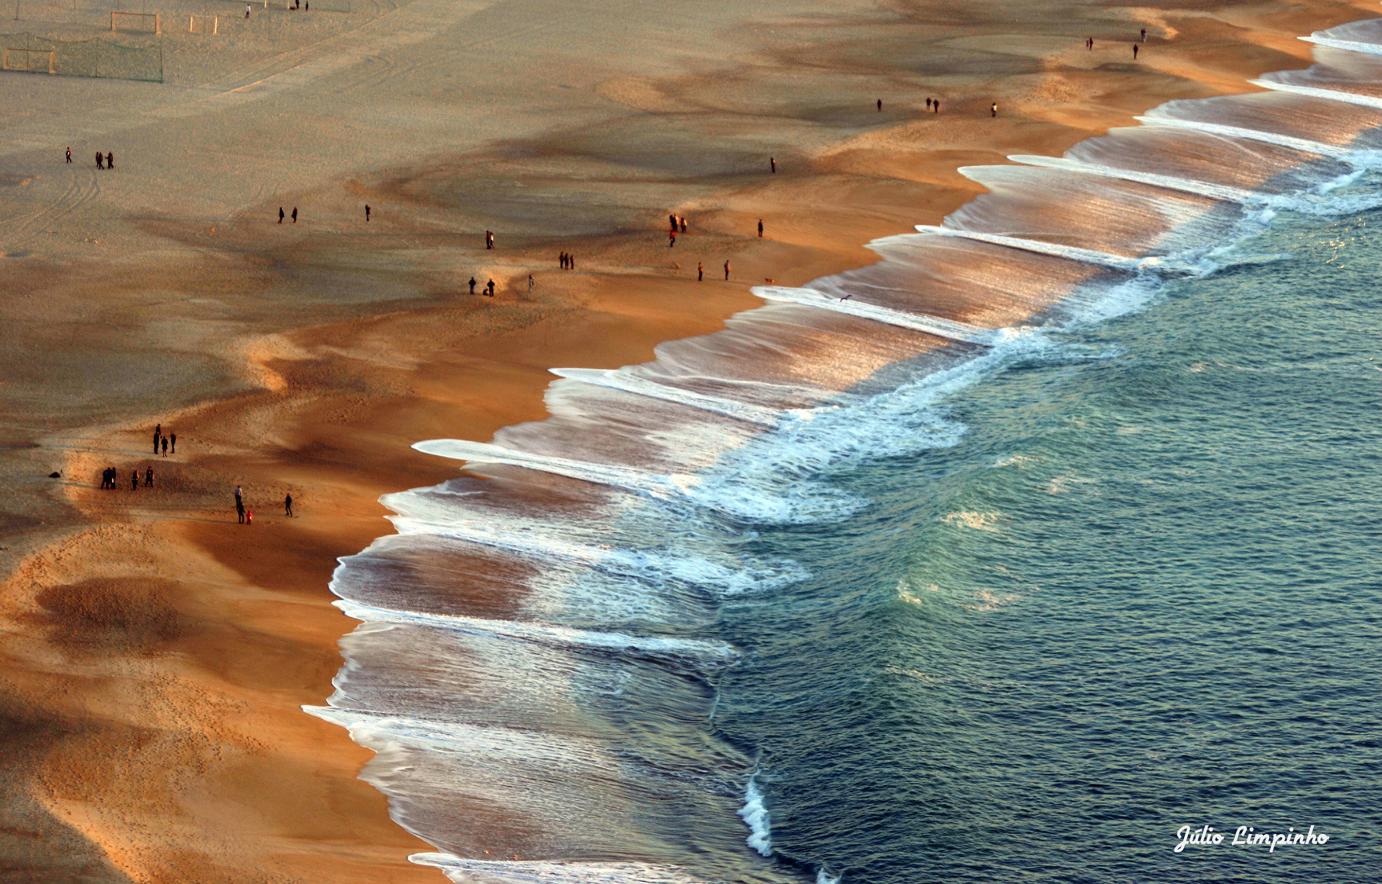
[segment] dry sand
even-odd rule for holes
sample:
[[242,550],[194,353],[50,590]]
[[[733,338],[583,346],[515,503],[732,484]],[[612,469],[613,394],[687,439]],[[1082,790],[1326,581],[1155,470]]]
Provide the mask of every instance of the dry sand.
[[[355,4],[352,12],[262,10],[245,23],[236,4],[166,3],[166,84],[0,73],[0,305],[0,476],[10,493],[0,499],[0,779],[0,880],[371,881],[439,877],[405,861],[421,844],[390,822],[383,798],[354,777],[367,755],[342,732],[299,711],[326,698],[348,620],[328,605],[333,562],[389,530],[378,495],[448,478],[455,466],[411,452],[409,442],[443,435],[486,440],[501,425],[539,417],[550,365],[613,366],[647,359],[657,341],[715,330],[729,314],[756,304],[747,287],[769,278],[788,285],[871,260],[865,241],[938,220],[974,193],[955,168],[1021,153],[1055,153],[1167,99],[1245,90],[1247,76],[1306,63],[1309,47],[1295,36],[1376,12],[1371,2],[1182,2],[1151,9],[1111,3],[767,0],[756,4],[417,0]],[[15,29],[79,35],[100,30],[101,11],[29,0]],[[230,11],[215,39],[179,32],[187,11]],[[177,456],[149,456],[156,421],[179,434]],[[670,250],[662,231],[669,211],[688,215],[691,230]],[[230,489],[243,484],[256,524],[236,526]],[[128,471],[153,463],[157,487],[129,492]],[[495,300],[465,295],[469,275],[498,282]],[[106,464],[121,469],[121,491],[95,488]],[[1140,62],[1131,63],[1130,42],[1143,25],[1151,34]],[[118,168],[98,173],[89,155],[112,150]],[[275,224],[279,205],[301,209],[299,224]],[[279,502],[291,490],[299,518],[283,519]],[[557,270],[561,250],[575,252],[578,270]],[[926,95],[942,97],[944,114],[924,114]],[[484,251],[483,230],[496,230],[499,249]]]

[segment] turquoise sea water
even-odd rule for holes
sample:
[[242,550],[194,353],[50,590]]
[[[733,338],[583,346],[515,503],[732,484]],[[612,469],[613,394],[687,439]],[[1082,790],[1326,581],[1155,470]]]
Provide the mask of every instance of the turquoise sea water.
[[[948,415],[969,428],[958,446],[865,465],[831,480],[871,503],[842,529],[767,532],[758,539],[763,551],[803,562],[814,577],[769,599],[751,598],[726,611],[730,638],[750,655],[723,678],[716,724],[732,742],[754,748],[776,853],[851,881],[995,880],[1375,880],[1382,860],[1382,293],[1382,213],[1328,219],[1284,213],[1243,249],[1284,258],[1163,284],[1144,311],[1063,337],[1077,357],[1014,365],[947,402]],[[1331,838],[1325,846],[1235,847],[1228,843],[1238,825],[1270,832],[1315,828]],[[1174,852],[1181,825],[1216,827],[1226,843]]]

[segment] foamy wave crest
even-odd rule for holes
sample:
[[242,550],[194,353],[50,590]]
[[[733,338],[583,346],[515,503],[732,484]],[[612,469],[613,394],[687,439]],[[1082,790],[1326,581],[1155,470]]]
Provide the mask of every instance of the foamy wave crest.
[[476,884],[480,882],[499,882],[557,884],[568,882],[575,884],[709,884],[709,879],[700,878],[680,867],[628,862],[599,862],[520,860],[505,861],[469,859],[442,852],[427,852],[410,855],[412,863],[439,868],[454,884]]
[[750,831],[746,841],[750,848],[766,858],[772,855],[770,816],[756,781],[758,775],[756,771],[749,779],[746,788],[744,803],[738,814]]
[[751,291],[765,300],[795,303],[828,311],[838,312],[962,342],[986,345],[993,343],[995,331],[940,317],[895,310],[871,304],[865,300],[848,297],[830,297],[824,293],[808,287],[758,286]]
[[439,493],[433,490],[425,492],[408,491],[386,496],[381,501],[397,514],[389,518],[400,535],[421,534],[441,536],[503,551],[525,559],[540,562],[564,561],[648,584],[659,585],[669,581],[715,588],[730,594],[774,589],[803,579],[809,574],[793,561],[768,562],[740,554],[733,566],[666,549],[632,548],[618,545],[621,539],[602,526],[605,543],[581,542],[579,529],[555,526],[537,519],[492,511],[467,511],[461,508],[440,512],[430,503]]
[[334,604],[353,619],[373,623],[405,623],[462,631],[471,631],[549,644],[578,646],[618,652],[628,651],[679,658],[688,658],[712,663],[732,661],[738,654],[733,647],[724,642],[676,637],[639,635],[578,629],[556,625],[456,615],[445,615],[393,609],[363,604],[346,599],[340,599]]

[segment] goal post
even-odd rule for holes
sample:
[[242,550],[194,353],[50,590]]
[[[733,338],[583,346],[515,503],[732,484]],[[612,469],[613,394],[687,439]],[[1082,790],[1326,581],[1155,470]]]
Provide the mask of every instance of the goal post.
[[219,34],[219,16],[214,14],[190,14],[188,20],[188,33],[215,35]]
[[30,72],[45,72],[49,74],[57,74],[56,59],[56,51],[51,49],[7,48],[0,49],[0,70]]
[[161,13],[140,13],[116,10],[111,10],[110,15],[110,31],[115,32],[123,28],[148,32],[151,28],[154,35],[161,35]]

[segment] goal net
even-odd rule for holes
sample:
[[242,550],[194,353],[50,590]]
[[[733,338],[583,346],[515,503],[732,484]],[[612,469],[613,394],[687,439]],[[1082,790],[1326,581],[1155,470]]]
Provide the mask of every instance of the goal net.
[[219,16],[211,14],[191,14],[188,21],[188,33],[215,35],[219,33]]
[[7,48],[0,49],[0,70],[12,71],[35,72],[53,74],[57,74],[56,57],[56,51],[49,49]]
[[112,10],[110,14],[111,18],[111,31],[115,32],[122,29],[150,32],[156,35],[161,35],[161,13],[140,13]]

